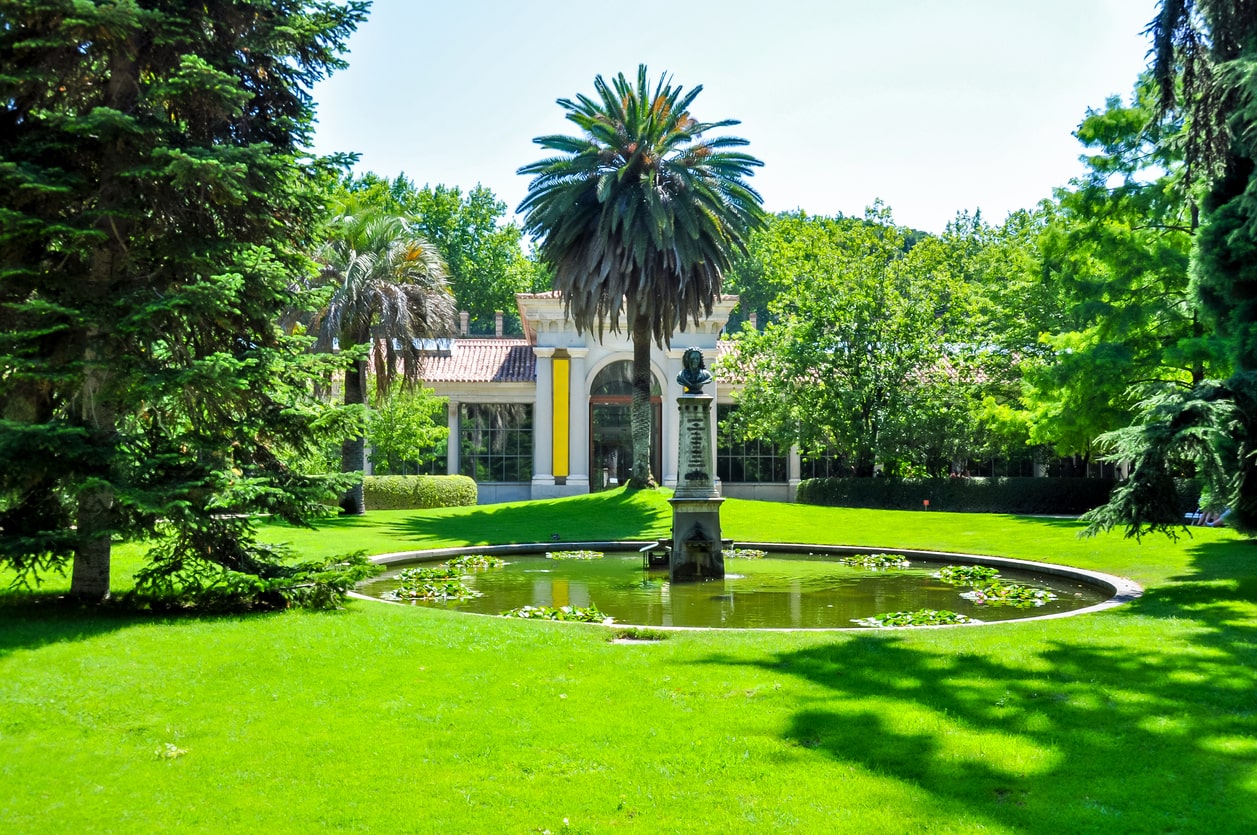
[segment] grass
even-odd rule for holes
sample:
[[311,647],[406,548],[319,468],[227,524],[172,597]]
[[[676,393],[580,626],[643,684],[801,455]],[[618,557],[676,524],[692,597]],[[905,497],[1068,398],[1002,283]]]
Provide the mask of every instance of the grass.
[[[1139,602],[1109,612],[1056,621],[938,630],[843,633],[683,633],[655,642],[611,643],[606,628],[463,616],[439,611],[354,602],[343,612],[207,618],[143,617],[68,609],[43,596],[0,595],[0,832],[643,832],[740,832],[1247,833],[1257,825],[1257,548],[1228,531],[1201,530],[1188,540],[1076,539],[1076,522],[996,516],[830,509],[729,500],[722,509],[726,535],[745,540],[784,540],[961,550],[1057,561],[1130,576],[1148,587]],[[377,552],[444,545],[656,536],[666,531],[669,509],[661,493],[620,493],[475,509],[373,513],[364,518],[331,520],[316,532],[274,528],[267,533],[312,554],[360,549]],[[117,560],[120,588],[140,557],[126,550]]]

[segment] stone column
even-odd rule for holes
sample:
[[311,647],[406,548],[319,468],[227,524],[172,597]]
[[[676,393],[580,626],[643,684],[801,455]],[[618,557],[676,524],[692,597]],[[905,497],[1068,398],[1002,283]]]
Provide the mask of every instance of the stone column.
[[553,403],[552,396],[553,374],[552,358],[555,351],[554,347],[533,347],[536,358],[536,390],[534,402],[534,463],[532,483],[534,493],[533,498],[539,498],[537,488],[554,487],[554,478],[552,473],[553,449]]
[[795,502],[798,487],[801,482],[801,451],[799,445],[795,444],[790,447],[787,462],[788,471],[787,476],[787,501]]
[[447,404],[447,425],[448,429],[447,444],[447,475],[458,475],[460,471],[459,400],[450,397]]
[[569,437],[570,441],[568,486],[574,488],[570,492],[589,492],[589,395],[586,377],[586,360],[589,348],[569,348],[571,382],[569,390]]
[[[675,467],[678,457],[672,454],[673,448],[680,449],[681,433],[678,411],[664,407],[662,411],[661,443],[663,448],[661,456],[662,473],[658,474],[661,482],[664,486],[674,488],[678,486],[678,473]],[[665,383],[662,394],[663,404],[678,402],[683,390],[675,378],[681,367],[681,358],[684,350],[671,349],[664,353],[665,360],[664,367]]]
[[673,508],[673,540],[669,566],[670,581],[677,582],[716,579],[725,577],[719,510],[722,500],[715,487],[715,462],[712,429],[712,412],[713,396],[700,393],[686,393],[677,398],[680,421],[677,489],[670,502]]

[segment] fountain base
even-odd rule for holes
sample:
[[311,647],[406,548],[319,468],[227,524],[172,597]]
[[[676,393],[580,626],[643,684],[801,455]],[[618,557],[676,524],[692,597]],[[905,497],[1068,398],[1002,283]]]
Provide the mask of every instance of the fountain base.
[[670,500],[673,508],[673,533],[672,548],[669,563],[670,582],[682,582],[724,578],[725,574],[719,510],[724,498],[674,498]]

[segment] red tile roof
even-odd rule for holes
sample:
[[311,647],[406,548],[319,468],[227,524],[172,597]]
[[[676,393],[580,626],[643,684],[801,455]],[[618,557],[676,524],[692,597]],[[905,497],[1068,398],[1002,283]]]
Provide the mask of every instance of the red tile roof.
[[423,374],[425,382],[465,382],[532,383],[536,377],[536,357],[526,339],[453,339],[449,355],[430,355],[425,358]]

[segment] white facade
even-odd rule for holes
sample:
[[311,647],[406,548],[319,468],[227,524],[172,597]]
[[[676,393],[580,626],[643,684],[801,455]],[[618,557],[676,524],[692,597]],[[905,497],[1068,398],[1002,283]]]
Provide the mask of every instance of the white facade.
[[[499,481],[477,478],[482,503],[576,495],[619,483],[615,473],[617,460],[594,460],[610,448],[594,434],[627,430],[625,426],[607,426],[625,410],[600,405],[619,398],[602,397],[593,390],[601,372],[621,371],[613,365],[632,362],[632,346],[627,331],[581,334],[564,314],[563,302],[557,293],[517,295],[517,303],[526,339],[455,339],[448,354],[430,359],[426,384],[448,399],[450,435],[448,473],[467,472],[459,452],[460,407],[488,404],[526,404],[532,407],[532,463],[530,480]],[[698,347],[709,367],[715,362],[724,326],[738,299],[728,296],[714,305],[713,315],[673,335],[671,348],[662,350],[652,344],[651,366],[660,397],[656,477],[667,487],[677,484],[679,417],[676,403],[682,389],[676,378],[682,369],[681,356],[688,347]],[[723,486],[724,495],[789,501],[798,478],[798,456],[790,455],[789,482]],[[716,380],[706,390],[724,404],[732,402],[728,388]],[[600,422],[595,426],[595,408],[602,409]]]

